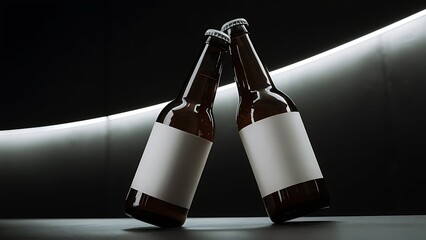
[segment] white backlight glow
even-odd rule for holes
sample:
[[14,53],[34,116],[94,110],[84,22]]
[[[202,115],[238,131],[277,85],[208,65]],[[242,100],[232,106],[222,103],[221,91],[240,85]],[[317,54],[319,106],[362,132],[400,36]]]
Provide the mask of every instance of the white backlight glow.
[[[33,133],[56,130],[72,128],[94,124],[105,123],[111,120],[122,119],[127,117],[140,115],[148,112],[157,111],[163,108],[168,102],[158,104],[147,107],[103,117],[86,120],[54,125],[38,127],[0,131],[0,137],[5,137],[17,134],[26,134]],[[369,40],[392,30],[426,15],[426,9],[392,24],[366,35],[327,51],[295,63],[270,72],[272,77],[290,70],[324,58],[331,55],[349,48],[353,46]],[[236,83],[231,83],[218,88],[218,92],[223,92],[236,88]]]

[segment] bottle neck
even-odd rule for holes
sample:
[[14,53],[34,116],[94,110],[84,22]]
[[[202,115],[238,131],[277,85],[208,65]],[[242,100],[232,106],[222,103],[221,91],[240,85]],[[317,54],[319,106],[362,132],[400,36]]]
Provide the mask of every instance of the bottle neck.
[[195,104],[207,108],[211,108],[213,104],[222,71],[222,67],[223,57],[226,52],[226,50],[208,43],[207,42],[201,53],[199,59],[191,71],[191,75],[187,78],[187,82],[184,86],[179,95],[179,97],[186,102]]
[[265,68],[257,54],[250,39],[249,34],[245,27],[246,26],[236,26],[230,29],[230,34],[232,38],[231,48],[231,52],[232,60],[234,67],[235,80],[240,93],[250,91],[257,91],[268,88],[273,87],[273,83],[270,77],[268,70]]

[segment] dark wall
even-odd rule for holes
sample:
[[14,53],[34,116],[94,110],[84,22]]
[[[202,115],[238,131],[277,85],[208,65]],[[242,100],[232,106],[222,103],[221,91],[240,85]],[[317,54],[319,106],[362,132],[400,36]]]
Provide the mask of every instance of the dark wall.
[[[1,72],[2,92],[0,96],[0,129],[11,129],[60,123],[97,117],[139,108],[172,99],[177,93],[195,60],[202,44],[203,34],[207,28],[220,28],[224,22],[237,17],[244,17],[250,22],[252,30],[256,32],[253,37],[260,56],[269,69],[273,70],[324,51],[387,25],[426,8],[424,1],[302,1],[250,1],[244,0],[204,2],[159,1],[131,3],[120,1],[41,1],[1,1],[1,16],[2,68]],[[228,61],[221,84],[232,82],[232,70]]]
[[[178,91],[202,44],[202,35],[208,27],[219,28],[223,22],[236,17],[245,17],[251,22],[252,36],[262,60],[272,70],[305,58],[356,38],[423,9],[422,4],[404,3],[373,4],[321,2],[309,4],[274,4],[249,3],[241,10],[235,8],[246,1],[234,1],[209,9],[198,4],[193,11],[183,6],[158,2],[142,6],[120,4],[116,2],[101,2],[57,4],[47,1],[40,4],[2,4],[2,46],[3,56],[1,107],[1,128],[5,129],[45,125],[102,116],[133,109],[172,99]],[[409,34],[403,42],[380,39],[380,45],[346,53],[345,64],[335,68],[341,59],[328,59],[324,65],[319,64],[283,75],[285,82],[280,84],[298,104],[325,175],[328,179],[333,199],[333,208],[322,214],[402,214],[425,213],[424,196],[420,190],[424,165],[421,156],[425,115],[422,111],[424,82],[424,44],[416,42],[423,51],[416,51],[411,41],[418,31]],[[14,136],[13,142],[4,136],[0,148],[0,166],[2,217],[67,217],[122,216],[122,203],[148,134],[149,128],[133,132],[132,126],[153,121],[154,115],[147,120],[135,119],[123,126],[112,122],[95,129],[85,127],[69,131],[70,138],[65,140],[59,135]],[[191,216],[239,216],[265,215],[255,183],[233,124],[236,99],[231,103],[221,101],[222,108],[215,109],[219,120],[216,141],[191,210]],[[228,62],[222,84],[232,82],[231,70]],[[37,151],[41,151],[35,157],[25,152]],[[298,79],[307,84],[297,85]],[[296,83],[289,87],[286,82]],[[225,187],[219,192],[217,186]],[[232,145],[232,151],[226,151]]]

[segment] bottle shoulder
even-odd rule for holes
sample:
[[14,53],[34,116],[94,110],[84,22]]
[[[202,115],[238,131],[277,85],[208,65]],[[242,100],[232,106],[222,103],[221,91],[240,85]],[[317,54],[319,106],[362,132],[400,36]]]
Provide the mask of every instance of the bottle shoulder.
[[156,121],[160,123],[164,124],[195,135],[206,139],[212,141],[214,134],[214,120],[211,108],[207,108],[199,104],[195,103],[187,102],[182,99],[178,99],[171,102],[164,107],[158,116]]
[[241,104],[250,105],[252,108],[267,109],[271,110],[276,109],[281,112],[285,112],[298,111],[294,103],[290,98],[290,97],[285,94],[274,87],[271,86],[266,88],[257,90],[249,90],[241,91],[240,94]]
[[246,93],[240,93],[240,99],[238,108],[237,119],[237,124],[239,130],[253,123],[265,118],[273,116],[279,114],[289,112],[294,112],[298,110],[292,100],[285,94],[276,89],[271,87],[272,88],[250,91],[246,91]]

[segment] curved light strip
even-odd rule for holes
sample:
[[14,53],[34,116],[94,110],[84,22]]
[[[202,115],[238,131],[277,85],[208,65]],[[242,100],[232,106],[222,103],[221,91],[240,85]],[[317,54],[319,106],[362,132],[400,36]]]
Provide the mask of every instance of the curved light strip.
[[118,119],[126,117],[140,114],[144,113],[161,109],[166,106],[169,102],[170,101],[166,102],[150,106],[138,109],[125,112],[116,114],[114,114],[107,117],[111,120],[113,120]]
[[[277,75],[284,72],[321,59],[336,53],[339,52],[383,34],[426,15],[426,9],[392,24],[356,39],[339,46],[306,59],[270,72],[271,76]],[[64,129],[88,125],[97,123],[106,122],[110,120],[120,119],[125,117],[137,115],[148,112],[155,111],[162,109],[168,102],[158,104],[147,107],[103,117],[95,118],[87,120],[73,122],[40,127],[27,128],[11,130],[4,130],[0,131],[0,135],[22,134],[42,131]],[[218,92],[220,92],[235,88],[235,82],[218,88]]]
[[353,46],[369,40],[380,35],[390,31],[410,22],[415,20],[425,15],[426,15],[426,9],[419,12],[401,20],[368,34],[356,39],[334,48],[311,57],[295,63],[273,71],[271,71],[271,75],[273,75],[281,73],[301,66],[315,61],[326,57],[349,48]]
[[51,125],[38,127],[24,128],[20,129],[4,130],[0,131],[0,136],[10,135],[21,134],[29,134],[37,132],[42,132],[56,130],[65,129],[83,126],[105,122],[107,122],[109,117],[107,116],[105,117],[100,117],[86,120],[71,122],[68,123]]

